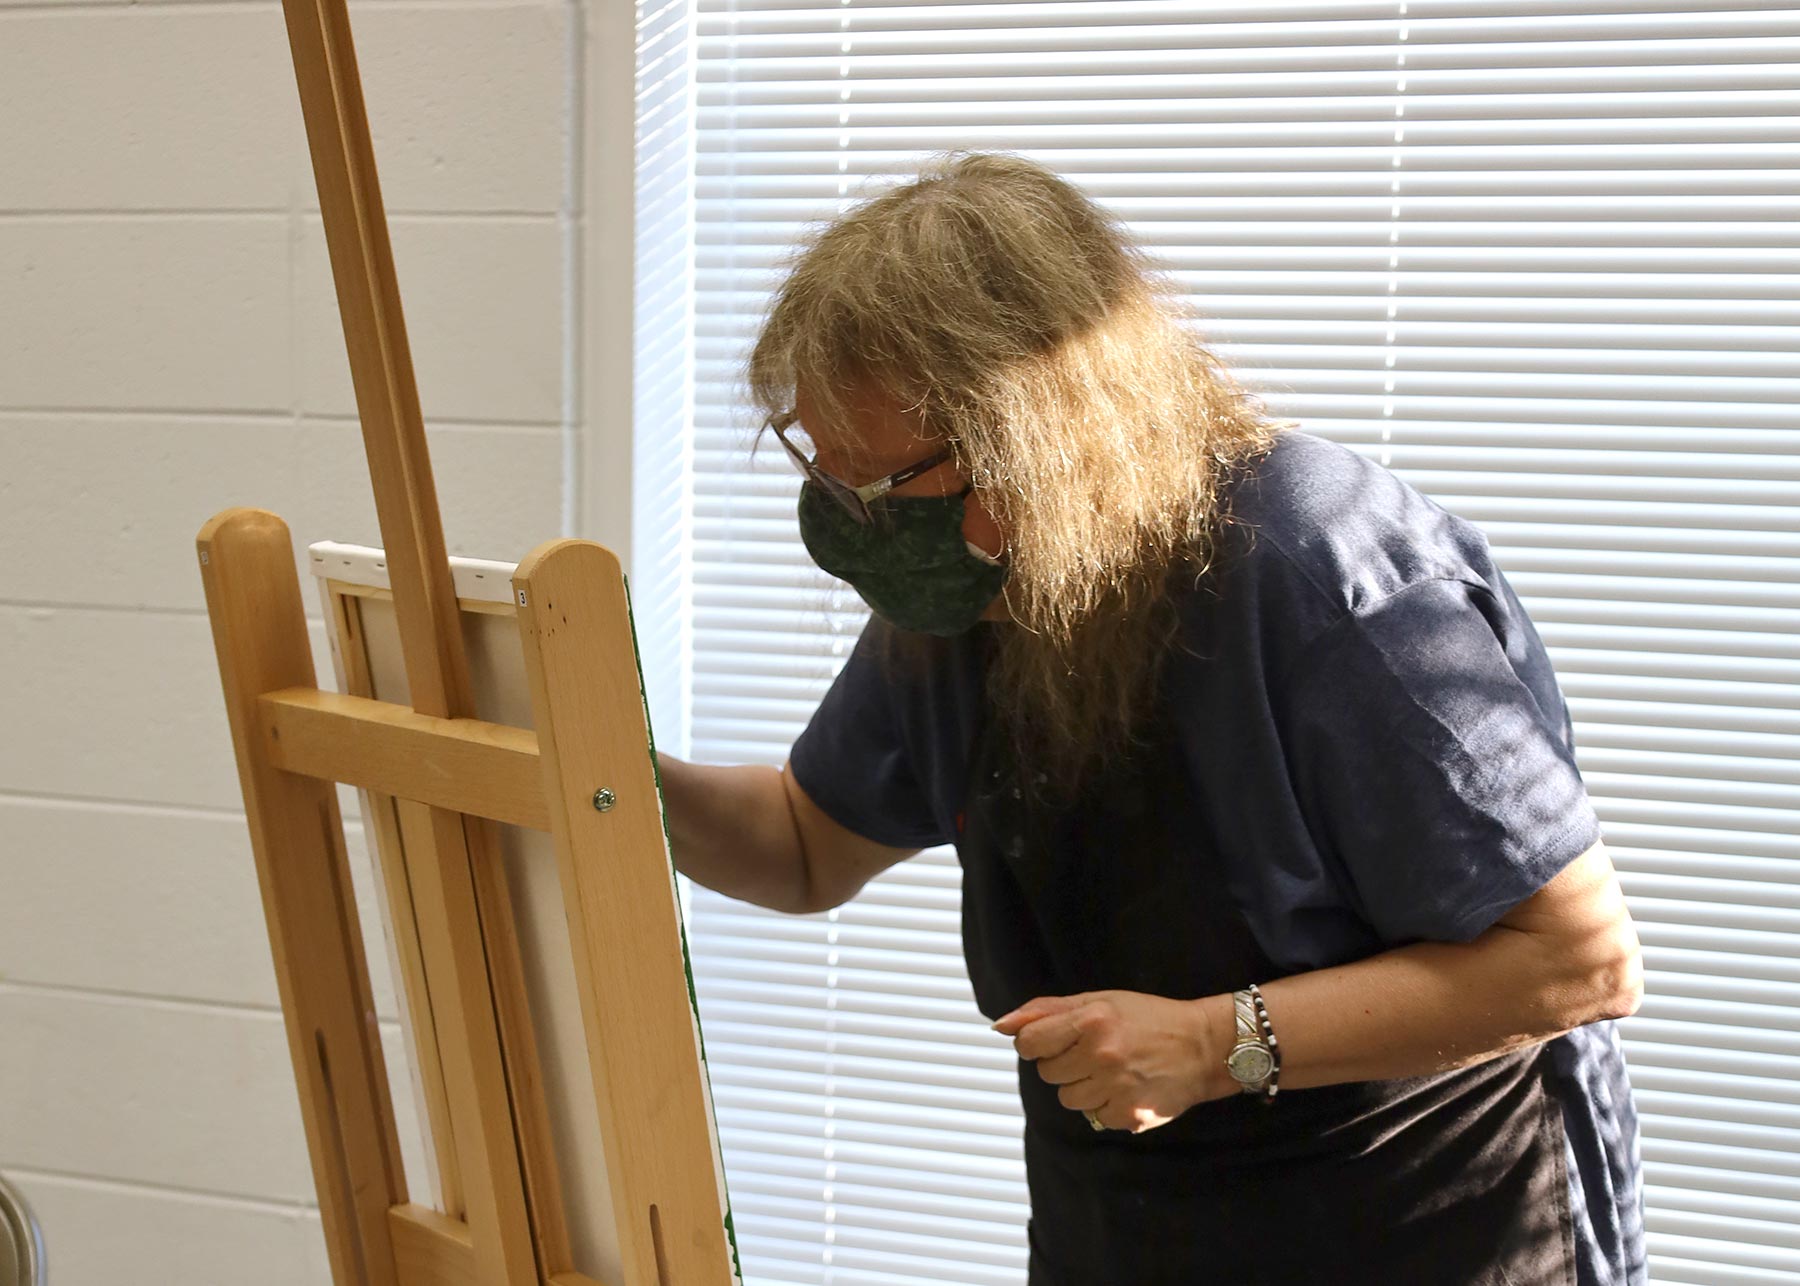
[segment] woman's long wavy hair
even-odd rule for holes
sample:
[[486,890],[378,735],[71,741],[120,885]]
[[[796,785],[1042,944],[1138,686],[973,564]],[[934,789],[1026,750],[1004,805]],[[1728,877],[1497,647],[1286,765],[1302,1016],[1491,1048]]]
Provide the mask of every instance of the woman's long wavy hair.
[[[1222,492],[1230,472],[1269,448],[1291,421],[1273,421],[1186,326],[1172,292],[1116,222],[1074,186],[1033,162],[1007,154],[956,152],[934,159],[915,179],[866,201],[824,226],[798,248],[747,361],[750,398],[771,416],[789,410],[803,387],[823,424],[846,425],[854,390],[870,386],[912,411],[955,449],[955,462],[1007,536],[1008,577],[1003,593],[1014,624],[1002,627],[987,678],[990,711],[1003,718],[1046,789],[1064,793],[1129,744],[1155,693],[1162,657],[1178,631],[1168,589],[1178,567],[1198,581],[1213,564],[1226,521]],[[833,443],[854,459],[854,442]]]

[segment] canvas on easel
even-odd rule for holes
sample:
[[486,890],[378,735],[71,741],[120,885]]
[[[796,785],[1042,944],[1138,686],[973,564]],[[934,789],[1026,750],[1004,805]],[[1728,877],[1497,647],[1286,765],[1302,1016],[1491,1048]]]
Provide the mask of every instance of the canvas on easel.
[[[497,829],[533,1027],[551,1142],[556,1156],[572,1265],[601,1281],[623,1280],[606,1158],[588,1078],[588,1057],[555,851],[546,834],[505,824]],[[308,550],[341,693],[407,704],[403,655],[382,550],[320,541]],[[428,1023],[414,1016],[426,1008],[417,936],[405,880],[405,855],[389,797],[359,791],[381,907],[383,932],[399,999],[406,1053],[433,1202],[442,1203],[436,1136],[444,1130],[441,1079]],[[526,729],[532,722],[530,686],[519,646],[511,564],[452,556],[451,566],[480,719]]]

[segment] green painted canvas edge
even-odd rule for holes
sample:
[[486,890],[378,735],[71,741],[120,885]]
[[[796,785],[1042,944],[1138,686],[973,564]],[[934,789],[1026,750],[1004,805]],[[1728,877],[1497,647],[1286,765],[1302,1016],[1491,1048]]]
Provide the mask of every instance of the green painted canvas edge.
[[691,1012],[701,1064],[701,1075],[707,1097],[716,1175],[724,1207],[723,1224],[730,1251],[734,1282],[742,1286],[742,1272],[722,1154],[717,1133],[717,1117],[712,1094],[697,996],[677,883],[678,872],[673,860],[672,843],[656,752],[653,728],[644,681],[628,575],[622,571],[633,657],[646,732],[649,757],[656,788],[658,811],[664,838],[664,855],[669,867],[684,969]]

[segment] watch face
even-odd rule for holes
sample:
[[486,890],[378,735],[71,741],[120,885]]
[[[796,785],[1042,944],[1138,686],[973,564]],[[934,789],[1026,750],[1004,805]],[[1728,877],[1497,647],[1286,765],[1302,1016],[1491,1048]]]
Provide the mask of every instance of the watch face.
[[1257,1043],[1234,1048],[1227,1060],[1228,1069],[1235,1079],[1244,1082],[1257,1082],[1268,1076],[1273,1070],[1273,1059],[1270,1051]]

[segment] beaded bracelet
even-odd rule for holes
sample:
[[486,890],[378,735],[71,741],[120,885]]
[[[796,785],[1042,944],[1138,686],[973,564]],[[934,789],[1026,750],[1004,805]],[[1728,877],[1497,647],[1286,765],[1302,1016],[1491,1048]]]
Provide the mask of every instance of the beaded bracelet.
[[1252,999],[1263,1034],[1271,1055],[1272,1065],[1265,1092],[1258,1100],[1265,1106],[1271,1105],[1278,1090],[1278,1080],[1280,1068],[1280,1053],[1278,1040],[1274,1033],[1264,999],[1257,984],[1251,982],[1246,988]]

